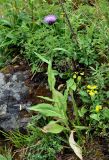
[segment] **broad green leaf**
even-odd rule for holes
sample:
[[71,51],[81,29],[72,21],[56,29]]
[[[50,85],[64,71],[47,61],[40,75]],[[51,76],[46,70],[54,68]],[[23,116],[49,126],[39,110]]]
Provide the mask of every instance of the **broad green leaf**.
[[52,70],[54,74],[54,76],[56,76],[60,74],[57,70]]
[[87,111],[87,109],[83,107],[79,110],[78,109],[79,116],[81,117],[85,116],[84,115]]
[[71,89],[74,91],[76,90],[76,84],[72,78],[70,78],[67,82],[67,88],[68,90]]
[[102,113],[103,111],[103,117],[107,119],[109,119],[109,109],[108,108],[104,108],[106,109],[103,109]]
[[71,131],[71,133],[69,139],[69,143],[71,147],[75,153],[79,158],[81,160],[83,160],[82,155],[82,151],[79,145],[75,142],[74,137],[74,131]]
[[52,106],[52,105],[44,103],[43,103],[33,106],[30,108],[28,109],[39,112],[44,115],[47,116],[55,117],[62,118],[63,118],[62,115],[59,114],[57,108]]
[[67,100],[70,89],[71,90],[75,91],[76,89],[76,84],[72,78],[70,78],[67,82],[67,88],[64,93],[64,98]]
[[55,106],[57,106],[63,115],[63,112],[65,115],[67,107],[67,102],[63,94],[55,89],[53,91],[53,98],[55,102]]
[[101,121],[100,120],[99,114],[91,114],[90,117],[95,120],[97,121]]
[[56,123],[58,122],[55,121],[50,121],[52,122],[48,122],[50,123],[44,127],[43,130],[45,133],[50,132],[51,133],[55,133],[56,134],[62,132],[65,128],[62,126]]
[[87,92],[81,90],[79,93],[80,95],[84,97],[88,97],[88,96]]

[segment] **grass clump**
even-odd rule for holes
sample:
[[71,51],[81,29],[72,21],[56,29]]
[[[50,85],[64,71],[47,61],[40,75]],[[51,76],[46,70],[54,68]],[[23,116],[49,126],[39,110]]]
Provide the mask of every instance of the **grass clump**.
[[[44,159],[51,160],[55,160],[57,155],[61,152],[62,148],[63,148],[61,144],[62,141],[60,136],[57,136],[49,133],[47,134],[43,133],[40,127],[45,123],[45,122],[42,116],[40,115],[36,115],[38,116],[33,117],[28,125],[27,130],[27,134],[23,134],[19,131],[13,131],[9,133],[3,133],[3,134],[6,138],[7,142],[10,142],[14,149],[13,153],[10,149],[10,154],[12,155],[12,159],[14,159],[17,157],[18,157],[25,160],[40,160]],[[2,152],[4,151],[0,152],[5,155],[7,155],[6,154]],[[8,148],[8,147],[9,146],[5,147]]]

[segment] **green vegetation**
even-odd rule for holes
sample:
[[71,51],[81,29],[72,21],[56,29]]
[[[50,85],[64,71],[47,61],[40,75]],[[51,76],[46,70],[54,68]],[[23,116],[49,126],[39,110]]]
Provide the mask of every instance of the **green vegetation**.
[[[41,97],[49,103],[44,103],[33,106],[29,109],[39,112],[38,116],[34,117],[34,122],[32,121],[27,130],[28,134],[23,136],[19,131],[5,136],[13,143],[17,149],[24,147],[26,151],[23,158],[30,160],[55,160],[58,153],[63,149],[65,144],[69,148],[69,142],[71,147],[79,158],[82,159],[82,152],[79,145],[84,149],[84,144],[87,140],[96,136],[109,136],[108,130],[109,118],[109,74],[109,4],[108,0],[98,0],[91,5],[85,0],[82,1],[70,0],[64,3],[60,1],[48,0],[28,0],[27,2],[22,0],[1,0],[2,7],[0,13],[2,17],[0,21],[0,67],[2,67],[12,60],[17,55],[19,55],[27,60],[31,66],[31,70],[33,73],[40,72],[48,72],[48,82],[49,88],[52,94],[52,97]],[[44,17],[51,14],[55,15],[57,19],[53,24],[48,24],[44,22]],[[56,85],[56,77],[60,77],[66,82],[62,90],[58,92],[58,88]],[[77,143],[74,140],[73,133],[75,132]],[[48,70],[42,66],[47,63]],[[69,100],[72,104],[69,110]],[[69,111],[73,115],[73,119],[70,115]]]
[[[26,135],[23,134],[18,131],[10,132],[9,134],[3,133],[8,141],[10,141],[18,150],[15,152],[18,153],[19,157],[23,157],[21,158],[27,160],[41,160],[46,159],[51,160],[55,160],[55,156],[60,152],[62,148],[61,141],[62,141],[60,137],[56,135],[50,134],[51,133],[46,134],[41,131],[41,125],[45,123],[45,118],[42,117],[44,116],[38,115],[34,117],[32,117],[31,121],[28,125],[27,132],[29,133]],[[14,158],[15,158],[14,155],[16,155],[14,152],[13,157]]]

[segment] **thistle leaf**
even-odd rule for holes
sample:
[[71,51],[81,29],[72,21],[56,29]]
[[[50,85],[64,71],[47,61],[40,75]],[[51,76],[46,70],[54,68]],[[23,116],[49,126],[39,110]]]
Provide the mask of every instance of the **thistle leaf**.
[[53,98],[55,102],[55,107],[56,105],[59,109],[62,115],[63,113],[65,115],[67,108],[67,102],[63,94],[55,89],[53,91]]
[[70,78],[67,82],[67,88],[68,90],[71,89],[74,91],[76,90],[76,84],[72,78]]
[[39,112],[44,115],[47,116],[54,117],[63,118],[61,114],[60,115],[57,108],[52,106],[52,105],[44,103],[42,103],[37,105],[36,105],[29,108],[31,110]]
[[50,132],[51,133],[56,133],[54,134],[61,133],[65,128],[64,127],[56,123],[58,122],[55,121],[50,121],[49,124],[44,127],[42,131],[46,133]]

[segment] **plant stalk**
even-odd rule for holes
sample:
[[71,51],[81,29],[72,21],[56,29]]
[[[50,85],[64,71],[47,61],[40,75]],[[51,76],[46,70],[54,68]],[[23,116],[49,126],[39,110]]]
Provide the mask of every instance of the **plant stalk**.
[[63,12],[65,15],[69,28],[71,32],[72,37],[72,41],[75,41],[78,45],[77,36],[74,31],[73,29],[70,21],[67,13],[64,7],[63,0],[59,0],[59,3],[61,7]]
[[73,107],[76,119],[77,125],[80,125],[80,122],[78,112],[78,108],[75,101],[73,93],[73,91],[70,92],[70,93],[72,100]]

